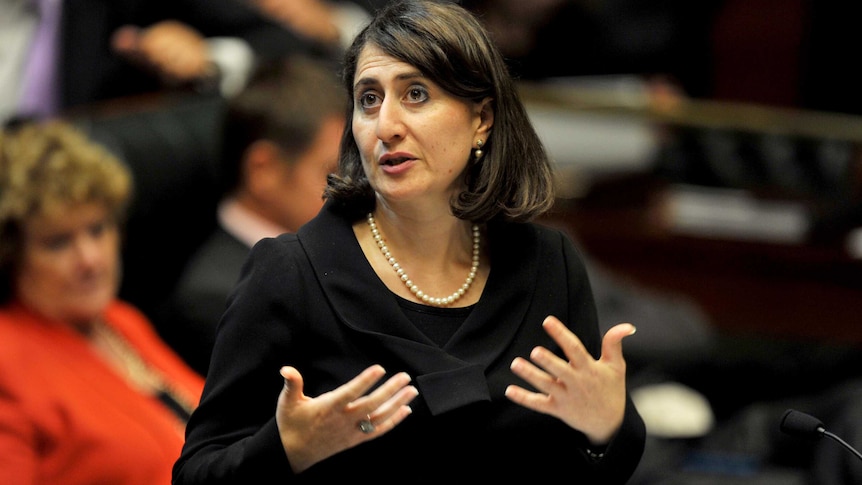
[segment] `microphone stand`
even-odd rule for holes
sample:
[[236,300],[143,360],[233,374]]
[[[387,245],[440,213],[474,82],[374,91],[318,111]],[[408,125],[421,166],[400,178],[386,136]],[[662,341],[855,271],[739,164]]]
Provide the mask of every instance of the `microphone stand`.
[[780,430],[786,434],[811,440],[814,439],[819,439],[826,436],[836,441],[854,454],[858,458],[862,461],[862,454],[852,446],[840,437],[831,432],[827,431],[823,423],[816,417],[789,408],[784,414],[780,423]]
[[821,434],[830,438],[842,445],[851,452],[858,458],[862,461],[862,453],[861,453],[843,439],[833,433],[824,429],[821,431]]

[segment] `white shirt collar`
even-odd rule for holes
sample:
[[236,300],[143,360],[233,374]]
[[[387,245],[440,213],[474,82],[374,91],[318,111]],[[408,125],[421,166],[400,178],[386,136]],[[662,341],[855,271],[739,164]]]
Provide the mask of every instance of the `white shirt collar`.
[[217,214],[218,221],[222,228],[248,246],[251,247],[261,239],[268,237],[274,237],[288,231],[287,229],[271,222],[244,207],[234,198],[228,198],[219,203]]

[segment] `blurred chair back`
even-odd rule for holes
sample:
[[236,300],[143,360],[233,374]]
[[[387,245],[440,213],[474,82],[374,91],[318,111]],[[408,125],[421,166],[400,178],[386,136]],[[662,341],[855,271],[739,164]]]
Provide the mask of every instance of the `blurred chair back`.
[[154,310],[170,292],[187,258],[216,225],[215,210],[219,196],[218,173],[220,146],[220,128],[226,108],[225,100],[218,96],[184,95],[113,101],[93,109],[77,111],[69,116],[71,120],[129,164],[135,180],[135,192],[126,228],[123,256],[124,273],[120,296],[148,313]]

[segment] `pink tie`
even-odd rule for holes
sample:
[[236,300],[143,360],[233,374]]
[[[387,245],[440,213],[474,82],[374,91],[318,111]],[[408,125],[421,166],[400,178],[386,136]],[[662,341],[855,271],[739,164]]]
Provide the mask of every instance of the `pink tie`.
[[56,53],[59,47],[58,42],[62,4],[61,0],[32,0],[38,4],[39,20],[33,39],[23,79],[24,83],[19,112],[24,116],[45,117],[50,116],[56,113],[58,106],[57,98],[56,75],[58,61]]

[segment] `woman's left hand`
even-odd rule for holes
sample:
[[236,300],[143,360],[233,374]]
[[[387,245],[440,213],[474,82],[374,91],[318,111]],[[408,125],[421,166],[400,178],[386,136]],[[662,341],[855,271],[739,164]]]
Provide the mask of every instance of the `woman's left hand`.
[[539,392],[532,392],[516,385],[510,385],[505,393],[510,400],[527,408],[559,418],[570,426],[584,433],[593,445],[607,444],[622,424],[626,401],[626,387],[625,383],[626,365],[622,351],[622,340],[636,331],[631,323],[621,323],[608,330],[603,338],[601,357],[597,360],[587,351],[578,337],[553,316],[548,316],[543,323],[544,329],[562,349],[568,361],[559,357],[544,347],[535,347],[530,354],[531,362],[519,357],[514,359],[511,366],[513,372],[536,388]]

